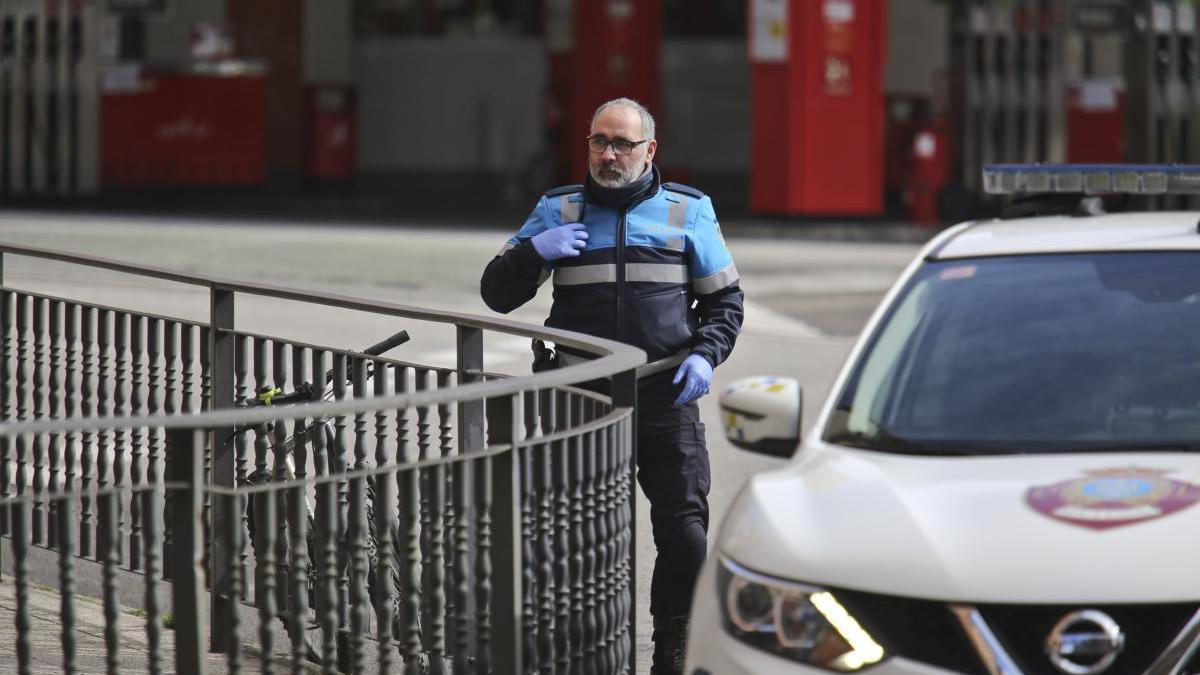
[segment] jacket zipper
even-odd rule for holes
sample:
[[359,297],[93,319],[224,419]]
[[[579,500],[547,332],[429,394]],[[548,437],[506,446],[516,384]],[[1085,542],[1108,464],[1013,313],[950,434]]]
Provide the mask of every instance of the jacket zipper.
[[616,333],[615,340],[624,342],[626,333],[624,311],[625,287],[625,261],[624,257],[625,247],[626,218],[628,207],[622,209],[618,224],[616,244],[616,281],[615,285],[616,299]]

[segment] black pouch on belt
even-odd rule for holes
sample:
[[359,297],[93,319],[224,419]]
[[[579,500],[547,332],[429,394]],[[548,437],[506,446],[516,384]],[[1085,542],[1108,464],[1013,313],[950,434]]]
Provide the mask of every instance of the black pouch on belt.
[[533,339],[531,345],[534,356],[532,367],[533,372],[541,372],[559,367],[558,366],[557,358],[553,350],[547,347],[544,341],[537,339]]

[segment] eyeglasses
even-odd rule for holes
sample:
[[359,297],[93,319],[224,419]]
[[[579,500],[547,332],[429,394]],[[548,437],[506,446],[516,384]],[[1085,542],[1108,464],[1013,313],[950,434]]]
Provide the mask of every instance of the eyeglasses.
[[604,152],[606,148],[611,147],[615,155],[628,155],[632,152],[634,148],[646,142],[646,139],[638,141],[630,141],[625,139],[619,138],[611,140],[601,135],[595,135],[587,137],[589,151],[599,154]]

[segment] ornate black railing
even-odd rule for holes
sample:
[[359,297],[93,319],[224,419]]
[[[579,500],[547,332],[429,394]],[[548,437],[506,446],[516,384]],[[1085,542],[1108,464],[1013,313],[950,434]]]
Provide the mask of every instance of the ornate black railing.
[[[80,597],[93,594],[103,600],[105,668],[110,672],[207,672],[207,651],[222,653],[228,669],[320,668],[322,672],[585,673],[633,672],[633,406],[642,352],[616,343],[506,321],[197,276],[38,249],[0,245],[0,263],[19,255],[206,287],[212,304],[208,324],[0,286],[0,569],[15,576],[17,671],[32,673],[30,588],[45,583],[58,591],[62,654],[36,654],[70,672],[81,672]],[[442,368],[235,330],[234,303],[239,294],[453,325],[457,335],[457,367]],[[530,376],[506,377],[484,371],[484,334],[494,332],[551,340],[596,354],[595,360]],[[327,393],[327,401],[252,408],[264,391],[303,391],[306,385]],[[145,651],[122,650],[122,624],[144,627]]]

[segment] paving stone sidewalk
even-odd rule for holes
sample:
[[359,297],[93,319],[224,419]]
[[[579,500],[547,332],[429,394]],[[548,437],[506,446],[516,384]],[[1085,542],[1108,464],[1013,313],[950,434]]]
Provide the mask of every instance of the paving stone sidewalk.
[[[60,614],[62,597],[55,589],[33,584],[29,593],[31,621],[31,674],[36,675],[63,674],[63,650]],[[101,599],[76,595],[76,665],[80,675],[98,675],[109,672],[104,633],[104,608]],[[137,675],[151,672],[149,661],[150,652],[144,612],[126,607],[121,614],[119,624],[118,672],[124,675]],[[18,673],[16,620],[17,603],[15,579],[6,574],[0,582],[0,674]],[[174,631],[162,630],[162,673],[175,673]],[[258,652],[244,650],[239,673],[255,674],[264,672]],[[230,673],[224,654],[209,654],[207,661],[208,674],[219,675]],[[280,654],[275,662],[275,672],[290,672],[286,655]],[[305,668],[307,672],[318,673],[316,666]]]

